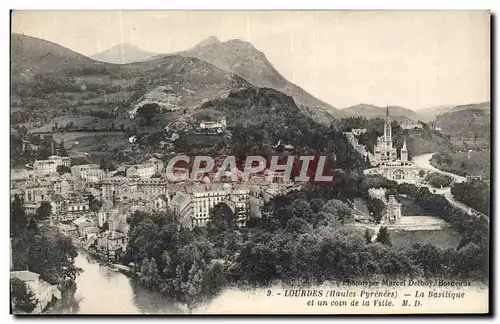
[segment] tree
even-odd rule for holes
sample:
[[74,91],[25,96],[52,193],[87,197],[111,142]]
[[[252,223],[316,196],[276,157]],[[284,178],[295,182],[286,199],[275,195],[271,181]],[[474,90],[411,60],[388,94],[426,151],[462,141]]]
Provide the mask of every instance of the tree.
[[289,215],[289,219],[294,218],[302,219],[303,220],[307,222],[312,223],[312,222],[314,218],[314,213],[311,207],[311,204],[305,199],[300,198],[292,201],[290,205],[287,207],[287,211]]
[[50,214],[52,211],[52,205],[47,201],[42,201],[36,211],[36,218],[39,219],[45,219],[49,218]]
[[63,165],[58,165],[60,166],[57,166],[56,170],[59,174],[70,173],[71,173],[71,168]]
[[384,214],[385,206],[384,202],[380,199],[376,198],[368,198],[367,201],[367,207],[371,215],[377,223],[381,220]]
[[105,157],[101,157],[100,166],[99,168],[102,170],[106,170],[106,162],[104,158]]
[[34,310],[38,302],[38,301],[35,297],[34,293],[24,282],[17,278],[10,279],[11,295],[11,302],[13,305],[13,310],[18,310],[23,312],[30,313]]
[[214,296],[222,290],[226,283],[226,281],[223,264],[219,263],[214,263],[208,270],[204,272],[203,278],[201,284],[201,292],[206,296]]
[[16,194],[13,201],[11,205],[11,213],[10,217],[11,231],[11,236],[16,236],[21,230],[27,226],[27,220],[24,207],[24,203],[23,198]]
[[59,155],[65,157],[69,156],[68,155],[68,153],[66,149],[65,150],[64,141],[62,138],[61,141],[60,141],[58,149],[59,149]]
[[148,288],[153,289],[159,287],[161,283],[161,279],[159,271],[156,262],[155,258],[149,258],[151,259],[146,259],[142,262],[140,274],[140,282]]
[[388,246],[392,246],[392,244],[388,230],[389,229],[385,226],[381,226],[376,236],[376,241]]
[[339,200],[335,199],[332,199],[322,206],[321,210],[324,214],[322,215],[328,215],[327,218],[322,221],[330,225],[336,224],[344,224],[353,221],[353,216],[352,211],[347,204]]
[[207,223],[207,229],[211,235],[217,235],[225,232],[234,230],[236,227],[236,221],[234,213],[228,205],[224,203],[219,203],[210,210],[209,219]]
[[149,103],[151,104],[146,104],[142,106],[137,110],[137,114],[141,117],[145,118],[148,124],[151,124],[151,121],[154,116],[158,113],[158,104],[154,103]]
[[286,230],[290,232],[301,233],[305,233],[309,231],[310,231],[311,227],[309,223],[305,220],[300,218],[294,217],[288,221],[286,226]]
[[90,203],[89,205],[89,209],[96,214],[98,213],[102,206],[103,205],[101,201],[97,199],[93,199]]
[[104,222],[100,230],[102,231],[100,232],[105,232],[109,230],[109,222],[107,221],[105,222]]

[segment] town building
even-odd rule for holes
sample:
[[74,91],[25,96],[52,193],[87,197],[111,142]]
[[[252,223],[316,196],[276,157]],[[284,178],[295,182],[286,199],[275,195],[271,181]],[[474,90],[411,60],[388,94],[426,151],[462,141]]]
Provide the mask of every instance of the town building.
[[[63,203],[59,217],[62,220],[75,220],[81,217],[85,217],[90,215],[90,209],[88,201],[81,199],[71,200]],[[64,210],[64,212],[61,211]]]
[[391,224],[396,224],[400,221],[401,217],[401,212],[402,204],[397,201],[393,195],[390,195],[388,201],[386,205],[386,211],[384,216],[382,220],[382,223]]
[[174,167],[170,170],[164,169],[162,173],[162,178],[166,178],[169,182],[176,183],[183,182],[189,179],[189,169],[181,167]]
[[64,222],[60,222],[58,225],[59,230],[64,236],[72,238],[76,238],[79,236],[79,232],[78,228],[74,223],[70,222],[71,223]]
[[99,170],[99,166],[95,164],[87,164],[83,165],[76,165],[71,167],[71,174],[76,177],[86,180],[89,176],[90,173],[90,177],[91,176],[95,174],[95,171]]
[[11,181],[21,180],[25,180],[33,176],[34,175],[33,172],[25,169],[11,169],[10,177]]
[[170,205],[170,199],[166,196],[167,195],[161,194],[150,201],[148,205],[149,209],[155,211],[164,211],[168,209]]
[[24,202],[26,203],[30,203],[39,204],[43,201],[50,201],[50,198],[54,191],[52,188],[43,186],[37,186],[35,187],[29,187],[24,190]]
[[100,234],[96,236],[96,246],[99,251],[108,261],[117,262],[122,258],[126,250],[127,246],[126,235],[122,233],[118,232],[114,230],[110,230]]
[[51,302],[55,299],[61,299],[61,291],[57,287],[57,285],[51,285],[40,278],[40,274],[27,270],[23,270],[21,271],[10,271],[10,279],[16,278],[20,280],[25,283],[28,288],[33,292],[37,301],[37,304],[35,308],[32,312],[34,314],[40,314],[47,306]]
[[55,155],[48,157],[48,160],[55,161],[58,166],[70,167],[71,165],[71,159],[68,157],[62,157]]
[[84,217],[80,217],[76,219],[72,222],[77,226],[78,230],[79,236],[83,237],[87,228],[92,227],[94,226],[93,222],[88,219],[89,218]]
[[412,130],[410,129],[420,128],[418,129],[423,128],[423,123],[419,121],[407,120],[401,120],[397,122],[402,129]]
[[351,129],[351,131],[355,136],[359,136],[367,131],[366,128],[361,128],[363,129]]
[[232,185],[228,183],[223,184],[200,185],[189,187],[188,186],[187,191],[192,197],[193,210],[192,219],[192,226],[205,226],[208,221],[210,214],[210,210],[217,204],[226,201],[232,201],[235,206],[239,208],[238,212],[239,224],[245,224],[248,210],[248,206],[249,190],[243,185]]
[[236,225],[240,227],[246,226],[246,221],[248,220],[249,208],[249,198],[244,194],[231,194],[226,196],[223,202],[228,206],[235,215]]
[[155,169],[154,174],[157,175],[161,174],[164,168],[164,164],[162,160],[158,159],[153,157],[145,161],[143,164],[148,165],[152,165],[154,168]]
[[36,214],[37,209],[40,207],[40,204],[35,203],[25,202],[24,205],[25,212],[26,214],[30,214],[32,215]]
[[223,184],[219,183],[213,183],[211,184],[197,184],[184,187],[183,190],[176,191],[171,200],[171,208],[178,216],[180,221],[184,227],[192,228],[195,227],[204,227],[208,221],[210,216],[210,211],[215,205],[226,202],[230,208],[237,214],[238,224],[244,226],[248,217],[249,190],[244,185],[238,184],[233,185],[228,183]]
[[128,178],[132,178],[137,177],[145,179],[150,178],[156,174],[156,166],[152,164],[141,164],[137,165],[134,165],[127,169],[126,174]]
[[148,178],[144,179],[136,178],[136,179],[117,176],[117,177],[102,179],[100,183],[102,194],[102,199],[105,201],[113,201],[148,200],[154,197],[162,194],[166,195],[168,191],[167,188],[167,180],[160,178]]
[[192,228],[193,226],[192,222],[193,206],[191,203],[191,196],[185,192],[181,191],[177,191],[173,196],[171,200],[171,208],[174,213],[178,216],[178,219],[182,226],[186,228]]
[[57,171],[58,163],[54,160],[36,160],[33,165],[33,170],[38,173],[41,174],[56,173]]
[[86,172],[82,178],[85,181],[90,184],[95,184],[99,183],[101,179],[105,178],[107,174],[106,173],[104,170],[98,169],[96,170],[90,170]]

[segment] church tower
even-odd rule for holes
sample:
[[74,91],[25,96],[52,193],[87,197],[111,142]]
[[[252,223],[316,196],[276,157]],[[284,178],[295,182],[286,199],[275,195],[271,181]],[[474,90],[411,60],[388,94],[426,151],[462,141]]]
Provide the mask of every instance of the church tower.
[[408,161],[408,152],[406,142],[406,140],[404,140],[404,142],[403,146],[401,150],[401,161],[406,162]]
[[386,108],[385,122],[384,127],[384,143],[386,151],[389,155],[389,153],[392,147],[392,140],[391,121],[388,106]]

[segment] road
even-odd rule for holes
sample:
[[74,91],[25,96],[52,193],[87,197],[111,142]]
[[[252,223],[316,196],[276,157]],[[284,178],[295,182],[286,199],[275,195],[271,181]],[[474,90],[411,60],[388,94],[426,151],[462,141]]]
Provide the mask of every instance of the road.
[[462,182],[466,182],[466,177],[465,177],[451,173],[440,170],[431,165],[430,161],[432,157],[432,156],[437,153],[428,153],[430,154],[425,154],[416,156],[412,158],[412,160],[415,164],[417,166],[420,168],[428,170],[449,176],[456,182],[460,183]]
[[[441,189],[434,188],[429,185],[425,185],[430,191],[444,196],[453,206],[462,210],[470,215],[484,218],[489,224],[489,217],[456,200],[451,192],[451,187],[445,187]],[[458,175],[440,170],[431,165],[430,161],[432,157],[435,153],[426,154],[415,156],[412,160],[415,164],[415,165],[423,169],[432,170],[432,171],[452,177],[453,181],[458,183],[466,181],[466,178]]]

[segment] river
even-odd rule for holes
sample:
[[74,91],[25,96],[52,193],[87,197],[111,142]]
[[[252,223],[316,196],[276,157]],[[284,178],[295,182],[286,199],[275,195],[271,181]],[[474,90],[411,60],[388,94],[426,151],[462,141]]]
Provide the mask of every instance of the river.
[[[75,259],[75,265],[83,269],[83,272],[77,277],[76,281],[77,289],[75,295],[79,308],[76,314],[168,314],[183,313],[182,308],[171,300],[155,292],[148,290],[132,279],[119,272],[113,271],[93,260],[93,258],[84,252],[80,252]],[[64,313],[72,312],[69,310],[63,310]]]

